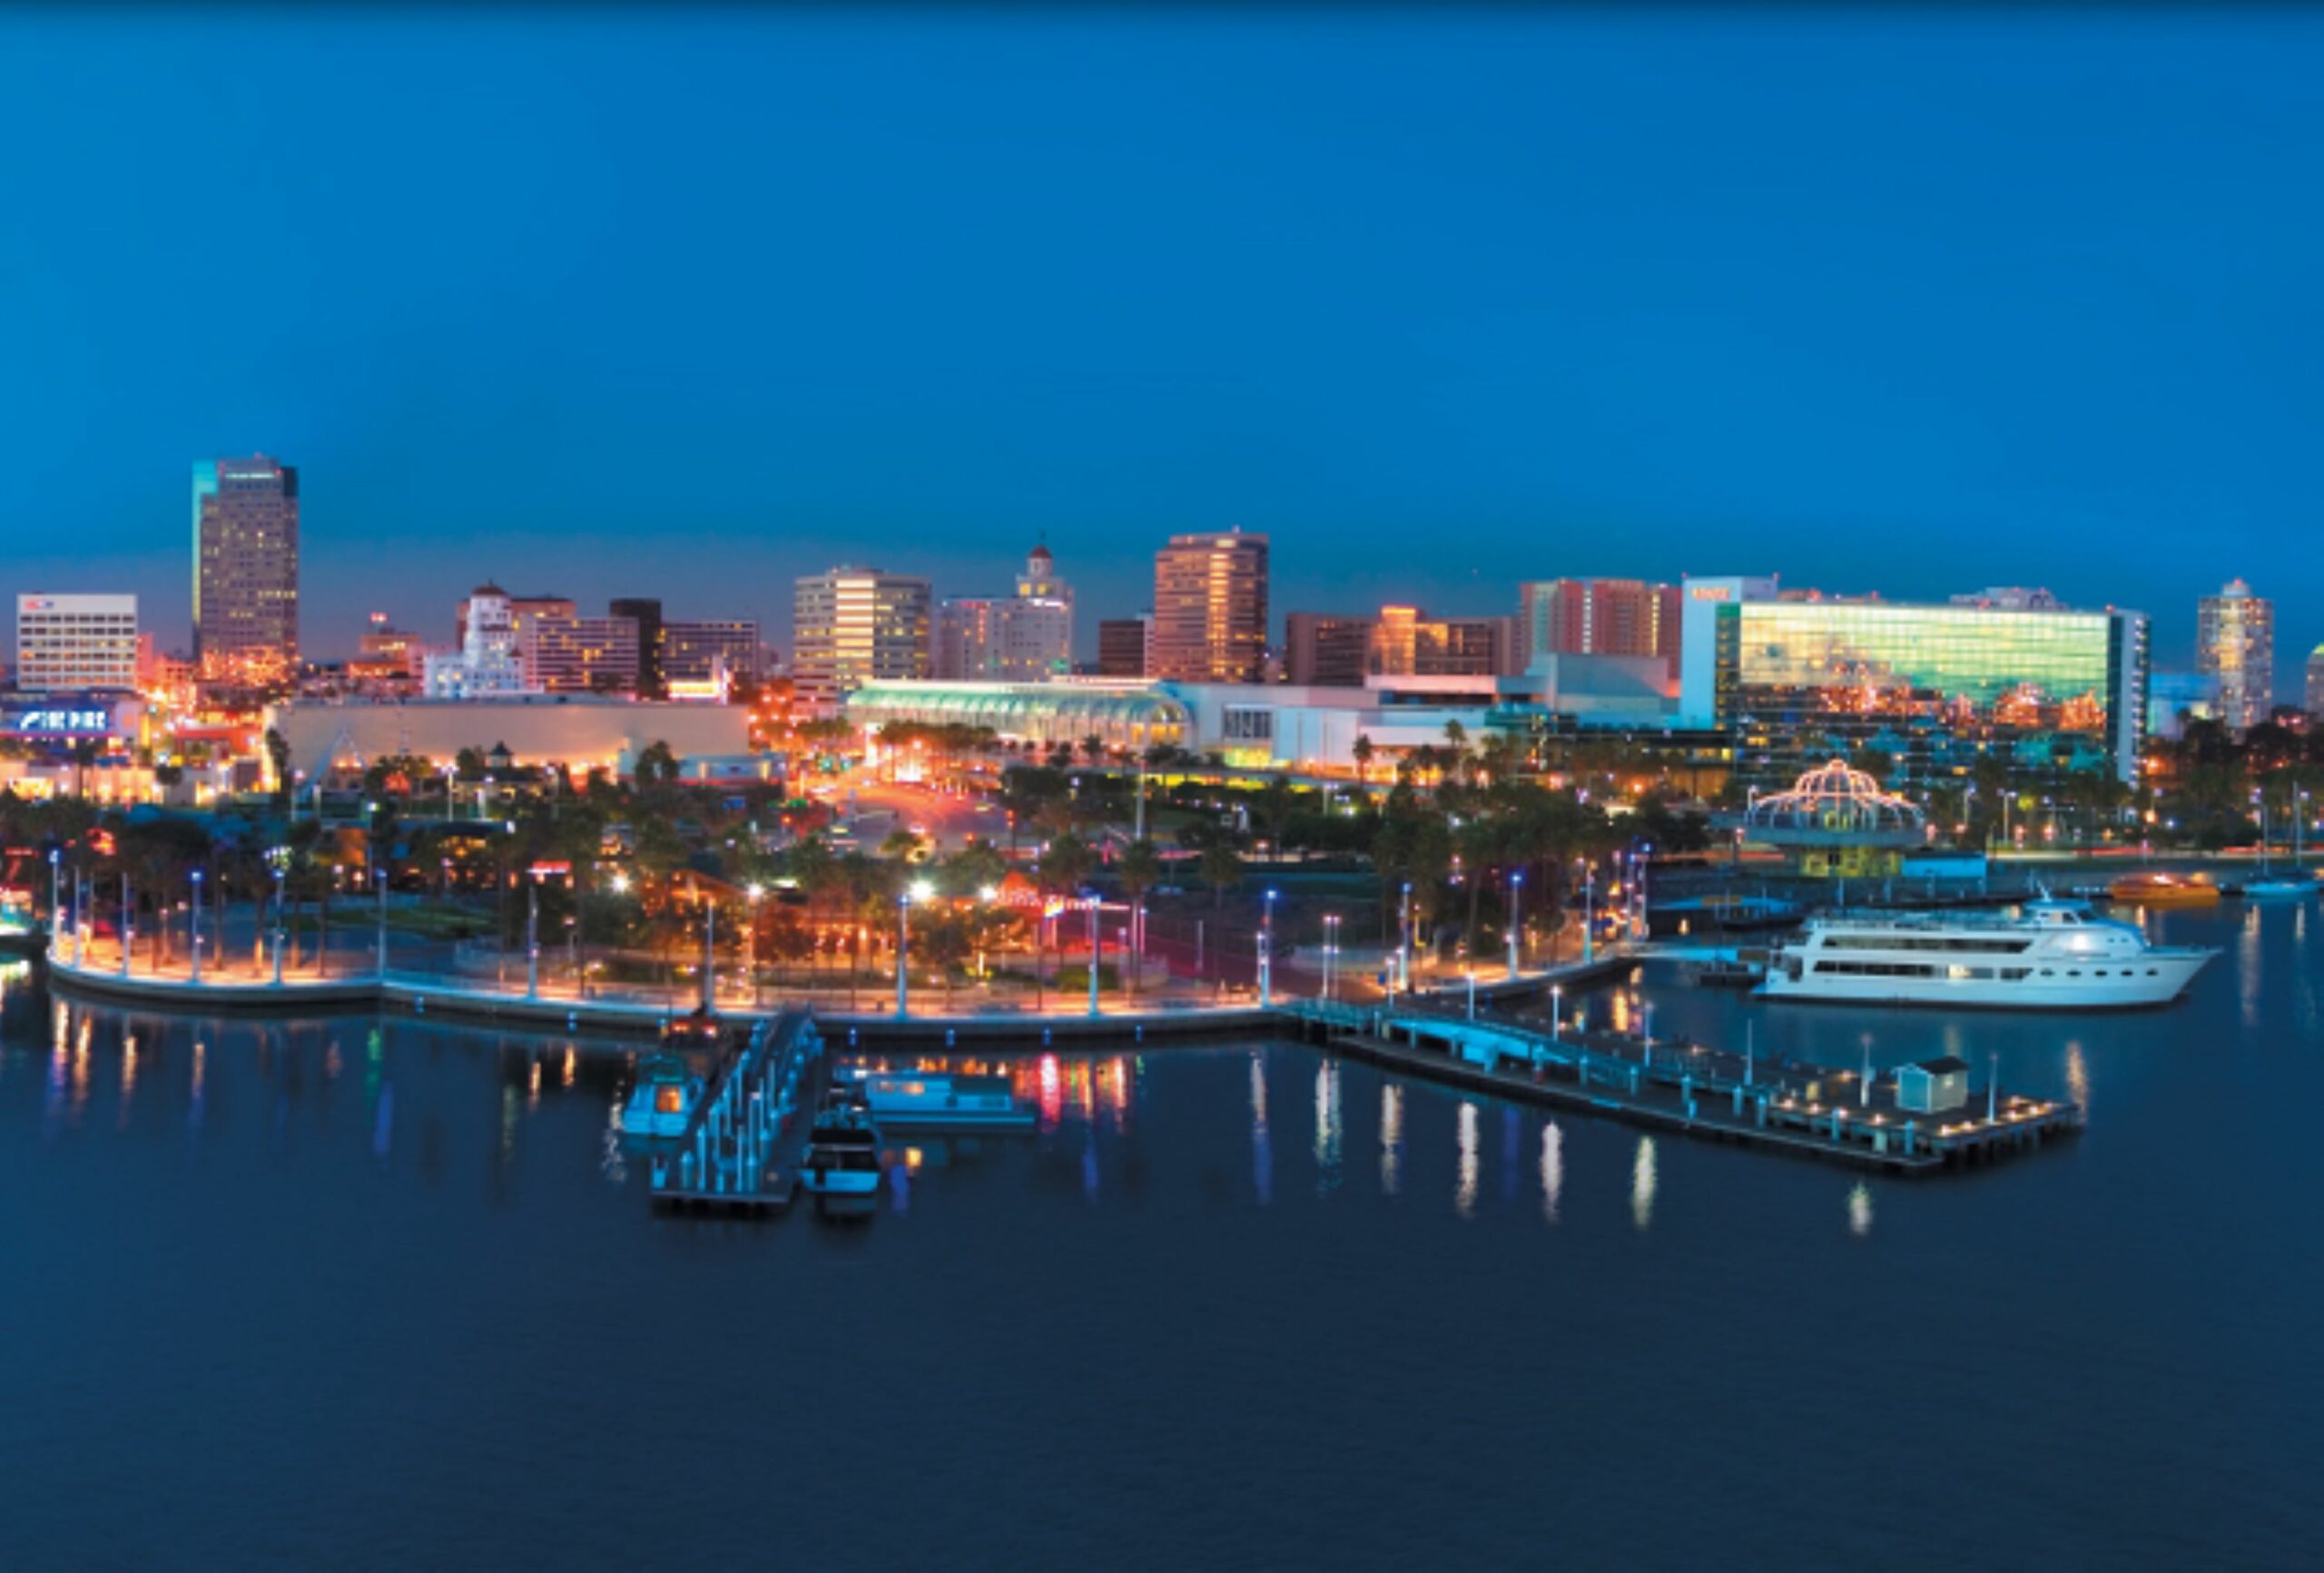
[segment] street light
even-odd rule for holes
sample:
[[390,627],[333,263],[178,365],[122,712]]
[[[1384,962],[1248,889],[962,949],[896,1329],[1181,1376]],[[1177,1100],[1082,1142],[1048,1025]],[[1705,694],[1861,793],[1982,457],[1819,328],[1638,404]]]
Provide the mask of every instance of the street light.
[[1262,932],[1259,938],[1259,986],[1261,1008],[1271,1007],[1273,909],[1279,892],[1270,888],[1265,894]]
[[1511,875],[1511,907],[1508,939],[1508,974],[1512,982],[1517,977],[1520,968],[1520,938],[1521,919],[1521,896],[1524,876],[1521,870]]
[[747,887],[745,892],[749,906],[749,925],[746,934],[745,955],[746,976],[749,980],[753,1008],[756,1009],[759,1000],[759,985],[755,964],[755,945],[758,919],[758,905],[763,892],[763,885],[754,881]]
[[1406,994],[1412,993],[1411,968],[1412,933],[1412,898],[1413,887],[1410,881],[1404,881],[1402,888],[1398,963],[1396,981],[1398,991]]
[[1324,929],[1323,998],[1327,1001],[1333,998],[1338,947],[1339,914],[1326,913],[1323,919]]
[[190,927],[191,947],[191,982],[198,986],[202,979],[202,944],[201,927],[203,871],[196,868],[191,874],[192,902],[192,914]]

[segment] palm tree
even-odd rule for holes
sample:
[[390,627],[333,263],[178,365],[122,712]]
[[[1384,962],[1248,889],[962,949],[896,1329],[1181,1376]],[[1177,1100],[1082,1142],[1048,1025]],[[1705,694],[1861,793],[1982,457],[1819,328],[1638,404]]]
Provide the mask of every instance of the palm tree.
[[1351,752],[1360,777],[1369,781],[1372,765],[1376,752],[1376,747],[1367,733],[1359,732],[1354,739]]

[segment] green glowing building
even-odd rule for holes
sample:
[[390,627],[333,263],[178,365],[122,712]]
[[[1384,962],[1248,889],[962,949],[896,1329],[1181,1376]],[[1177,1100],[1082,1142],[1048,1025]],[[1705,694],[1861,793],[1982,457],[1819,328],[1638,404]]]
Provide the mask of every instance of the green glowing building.
[[1804,768],[1837,755],[1876,750],[1892,761],[1888,782],[1925,783],[1968,776],[1981,757],[1999,756],[2022,778],[2068,771],[2101,771],[2132,780],[2144,735],[2149,627],[2142,613],[1983,604],[1934,605],[1777,596],[1769,580],[1707,580],[1688,584],[1681,718],[1727,730],[1734,740],[1738,772],[1757,782],[1787,782]]

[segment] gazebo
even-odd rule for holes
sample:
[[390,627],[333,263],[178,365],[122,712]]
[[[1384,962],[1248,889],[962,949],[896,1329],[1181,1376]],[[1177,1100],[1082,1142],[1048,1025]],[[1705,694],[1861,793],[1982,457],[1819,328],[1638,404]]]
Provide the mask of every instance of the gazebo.
[[1886,791],[1868,774],[1837,758],[1800,775],[1790,790],[1754,799],[1742,819],[1745,839],[1781,849],[1799,871],[1809,875],[1856,878],[1895,873],[1905,851],[1925,844],[1929,835],[1925,811],[1905,798]]

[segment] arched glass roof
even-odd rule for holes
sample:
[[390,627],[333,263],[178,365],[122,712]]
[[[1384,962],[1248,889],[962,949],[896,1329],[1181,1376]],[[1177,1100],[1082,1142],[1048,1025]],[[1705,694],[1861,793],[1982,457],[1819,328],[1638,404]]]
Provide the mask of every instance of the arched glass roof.
[[1916,804],[1882,790],[1871,776],[1837,759],[1799,776],[1790,791],[1757,798],[1746,812],[1747,831],[1779,842],[1788,840],[1900,841],[1918,839],[1925,834],[1925,815]]
[[872,683],[848,694],[844,703],[847,718],[859,724],[879,724],[891,721],[986,726],[1000,732],[1025,733],[1074,729],[1157,728],[1182,731],[1189,724],[1189,714],[1180,701],[1154,690],[1084,687],[1078,684],[944,683]]

